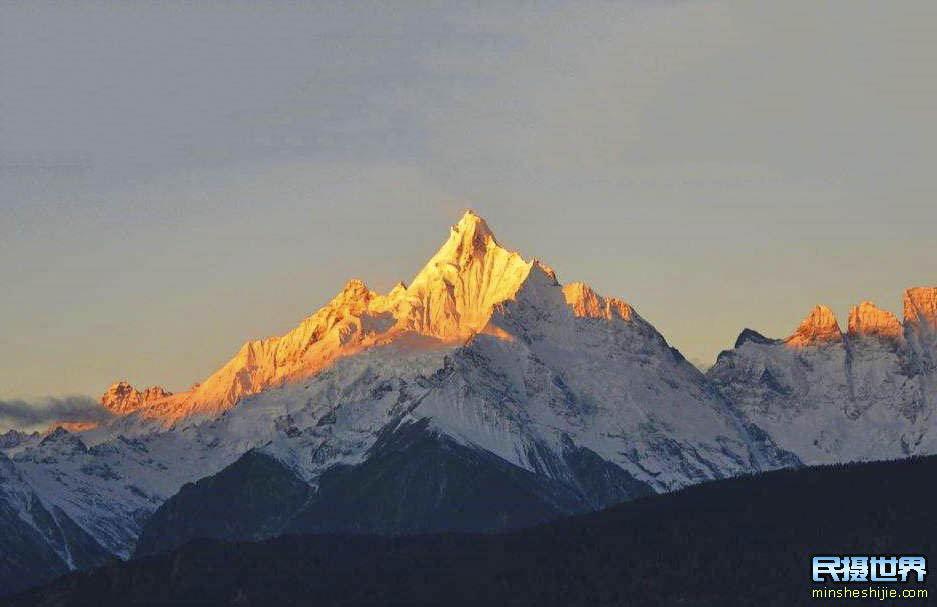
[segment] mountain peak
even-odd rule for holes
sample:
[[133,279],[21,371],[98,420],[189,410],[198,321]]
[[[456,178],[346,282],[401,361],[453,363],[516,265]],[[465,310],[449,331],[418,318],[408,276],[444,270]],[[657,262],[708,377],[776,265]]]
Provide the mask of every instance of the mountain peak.
[[357,302],[366,303],[378,295],[369,289],[363,281],[359,279],[351,279],[346,283],[341,292],[330,301],[329,306],[337,308],[350,303]]
[[112,384],[100,398],[100,402],[104,407],[117,414],[123,414],[132,412],[145,405],[172,395],[172,393],[165,390],[159,386],[153,386],[142,391],[137,390],[129,382],[121,380]]
[[[517,298],[524,285],[537,283],[541,274],[551,287],[559,287],[554,270],[538,261],[526,261],[520,254],[502,247],[483,218],[469,209],[451,229],[445,242],[408,285],[400,281],[385,295],[379,295],[357,279],[350,280],[331,301],[286,334],[247,342],[226,364],[190,391],[173,395],[156,388],[141,393],[124,381],[110,387],[101,403],[117,414],[129,413],[145,406],[145,414],[169,423],[194,414],[214,414],[230,408],[242,398],[280,384],[314,375],[340,358],[414,334],[427,338],[418,340],[422,347],[436,347],[463,343],[477,333],[505,334],[490,322],[496,306]],[[562,289],[567,301],[578,316],[631,321],[635,316],[631,307],[622,300],[600,296],[580,282]],[[534,269],[538,280],[530,281]]]
[[473,211],[467,211],[456,225],[451,227],[448,239],[416,276],[407,289],[407,303],[406,322],[409,329],[446,340],[462,339],[485,328],[495,304],[512,299],[526,279],[532,266],[517,253],[503,248],[498,242],[485,221]]
[[786,339],[786,343],[791,346],[798,347],[838,342],[842,340],[842,333],[835,316],[831,309],[823,305],[816,305],[792,335]]
[[369,292],[369,290],[366,285],[362,280],[358,279],[350,279],[346,284],[343,289],[342,293],[363,294]]
[[857,306],[851,308],[848,320],[848,332],[850,336],[867,335],[889,338],[898,338],[902,333],[902,328],[897,318],[891,312],[878,308],[872,301],[863,301]]
[[448,240],[439,250],[432,259],[439,261],[451,261],[457,263],[462,258],[476,251],[482,251],[490,245],[494,247],[501,248],[493,233],[485,220],[473,211],[467,210],[457,224],[451,226]]
[[[231,407],[243,397],[290,380],[313,375],[339,358],[352,355],[371,346],[388,343],[406,333],[416,333],[432,338],[424,344],[457,343],[486,329],[494,306],[514,297],[526,280],[532,266],[519,255],[500,246],[486,222],[473,211],[467,211],[451,229],[447,240],[409,285],[399,282],[385,295],[379,295],[358,279],[349,280],[332,300],[285,335],[247,342],[232,359],[203,382],[187,392],[160,399],[147,409],[147,414],[169,422],[197,413],[216,413]],[[151,401],[125,382],[113,386],[101,401],[115,413],[128,413]]]
[[483,241],[488,238],[495,238],[493,233],[484,219],[473,210],[467,209],[457,224],[452,227],[452,231],[463,235],[463,238],[470,235],[473,239],[477,238]]
[[904,318],[905,322],[915,326],[926,323],[933,328],[937,328],[937,287],[914,287],[906,290],[904,297]]

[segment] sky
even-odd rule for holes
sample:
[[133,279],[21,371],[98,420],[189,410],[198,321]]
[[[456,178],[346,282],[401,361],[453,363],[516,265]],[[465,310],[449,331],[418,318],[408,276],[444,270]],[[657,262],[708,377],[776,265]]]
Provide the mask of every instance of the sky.
[[0,8],[0,407],[73,407],[70,396],[96,397],[115,379],[181,390],[209,375],[247,340],[283,333],[327,302],[352,277],[381,292],[412,277],[447,237],[448,229],[469,206],[485,217],[502,244],[553,266],[561,282],[580,280],[629,302],[691,360],[705,366],[747,326],[774,337],[786,337],[817,302],[831,306],[844,326],[849,307],[867,298],[900,315],[904,288],[937,285],[937,36],[937,5],[931,1],[774,1],[303,3],[4,2]]

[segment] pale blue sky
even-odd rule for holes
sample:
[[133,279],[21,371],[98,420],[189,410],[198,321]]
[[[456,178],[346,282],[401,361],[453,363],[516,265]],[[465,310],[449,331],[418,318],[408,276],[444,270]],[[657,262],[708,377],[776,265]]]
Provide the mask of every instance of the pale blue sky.
[[353,276],[382,291],[416,273],[468,205],[485,216],[502,243],[554,266],[562,281],[585,280],[602,293],[625,298],[691,359],[708,362],[746,326],[777,337],[789,333],[814,303],[827,303],[844,320],[849,306],[866,297],[900,314],[901,291],[911,285],[936,285],[937,7],[932,1],[842,2],[421,3],[77,3],[9,2],[0,6],[0,398],[99,393],[115,378],[180,390],[210,373],[246,340],[284,332],[326,302]]

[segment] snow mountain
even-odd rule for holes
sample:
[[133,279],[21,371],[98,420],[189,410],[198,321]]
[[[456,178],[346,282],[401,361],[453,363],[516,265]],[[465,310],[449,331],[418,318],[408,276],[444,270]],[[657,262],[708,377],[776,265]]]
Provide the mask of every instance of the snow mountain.
[[[187,538],[166,528],[187,529],[190,536],[221,531],[200,527],[207,510],[199,505],[197,480],[215,476],[232,498],[208,512],[208,518],[229,520],[246,535],[259,538],[287,529],[323,529],[324,512],[361,511],[360,528],[391,532],[426,529],[494,530],[593,509],[650,492],[666,491],[705,480],[797,464],[798,460],[747,420],[643,318],[623,300],[602,297],[582,283],[560,284],[550,267],[502,248],[484,220],[470,211],[451,230],[447,241],[406,287],[402,282],[382,296],[353,279],[334,299],[286,335],[247,342],[226,365],[187,392],[172,394],[158,387],[140,391],[123,382],[110,387],[101,401],[116,417],[93,429],[71,434],[60,428],[44,439],[6,450],[16,471],[48,507],[64,514],[111,554],[130,557],[149,520],[164,526],[145,535]],[[223,475],[226,468],[267,470],[272,465],[286,487],[299,487],[287,521],[264,518],[266,504],[254,503],[255,511],[237,511],[257,489],[241,482],[252,475]],[[394,504],[395,517],[366,510],[368,504]],[[152,515],[172,497],[171,516]],[[359,494],[352,489],[366,482],[376,492]],[[490,497],[510,489],[514,498],[499,501]],[[355,528],[355,521],[335,521],[336,528]]]
[[731,402],[753,423],[764,430],[780,448],[793,452],[806,464],[897,458],[937,453],[937,430],[934,426],[937,403],[937,330],[937,288],[911,288],[904,295],[904,321],[866,301],[850,309],[846,333],[841,330],[833,313],[825,306],[817,306],[787,339],[769,339],[748,328],[740,334],[733,349],[721,353],[707,375],[722,395]]

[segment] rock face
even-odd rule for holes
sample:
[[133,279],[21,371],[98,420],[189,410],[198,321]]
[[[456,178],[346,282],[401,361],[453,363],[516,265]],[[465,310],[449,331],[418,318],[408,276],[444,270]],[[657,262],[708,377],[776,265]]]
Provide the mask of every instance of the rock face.
[[742,332],[734,349],[722,352],[707,376],[719,391],[782,447],[796,453],[805,463],[825,463],[870,459],[885,459],[937,452],[937,430],[934,426],[934,413],[937,409],[937,349],[933,328],[935,289],[914,288],[905,293],[905,321],[903,325],[890,313],[867,301],[851,308],[846,339],[842,338],[831,311],[821,306],[816,307],[792,336],[786,340],[754,339],[755,332]]
[[500,246],[485,221],[470,211],[451,230],[448,240],[415,277],[406,292],[399,316],[404,327],[444,340],[463,340],[485,328],[495,305],[513,298],[536,263],[524,261],[518,253],[508,251]]
[[923,326],[928,327],[933,331],[937,326],[937,287],[916,287],[907,290],[904,296],[904,322],[915,327]]
[[895,316],[890,312],[878,308],[873,302],[864,301],[850,309],[848,323],[848,333],[851,338],[862,336],[870,336],[894,339],[900,338],[903,333],[903,328]]
[[566,303],[570,306],[577,317],[594,318],[604,318],[608,320],[616,318],[626,321],[631,320],[633,310],[627,303],[619,299],[599,296],[586,284],[578,282],[574,282],[563,286],[563,292]]
[[786,341],[789,346],[796,347],[804,347],[838,342],[842,340],[842,333],[835,316],[828,307],[821,305],[816,305],[796,330]]
[[128,414],[171,396],[173,394],[157,386],[150,387],[141,392],[125,381],[121,381],[113,383],[102,396],[100,401],[103,406],[115,414]]

